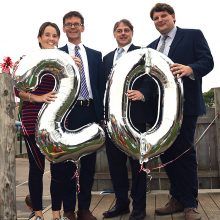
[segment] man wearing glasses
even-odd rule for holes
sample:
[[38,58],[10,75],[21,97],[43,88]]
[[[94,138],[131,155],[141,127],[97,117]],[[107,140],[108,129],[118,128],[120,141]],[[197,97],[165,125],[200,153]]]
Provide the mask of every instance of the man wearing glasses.
[[[71,55],[78,66],[81,77],[81,86],[77,102],[68,116],[68,129],[74,130],[82,127],[87,124],[95,122],[98,123],[103,119],[103,106],[102,102],[105,84],[104,75],[102,72],[102,56],[101,52],[94,50],[83,45],[81,41],[81,35],[84,31],[84,18],[78,11],[71,11],[63,16],[63,30],[69,40],[66,45],[60,49]],[[80,191],[78,194],[78,205],[77,220],[97,220],[92,214],[89,209],[91,201],[91,193],[95,170],[96,156],[96,152],[85,156],[81,157],[80,162],[80,179],[79,177]],[[73,209],[72,213],[66,213],[64,216],[69,218],[75,220],[75,214],[74,214],[76,202],[76,193],[75,187],[70,185],[70,187],[67,186],[63,186],[64,196],[68,196]],[[67,192],[74,189],[75,191],[74,199],[72,198],[72,194]],[[63,175],[67,172],[64,170]],[[72,173],[74,176],[74,169]]]

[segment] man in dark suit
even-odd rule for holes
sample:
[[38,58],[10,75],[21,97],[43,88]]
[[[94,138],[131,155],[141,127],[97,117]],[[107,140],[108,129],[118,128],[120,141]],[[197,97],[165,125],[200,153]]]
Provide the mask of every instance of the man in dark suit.
[[[131,166],[132,178],[131,197],[133,201],[133,209],[131,214],[129,220],[142,220],[146,215],[146,192],[147,188],[146,173],[142,171],[140,173],[140,165],[139,161],[129,157],[123,152],[111,141],[109,137],[106,137],[106,150],[109,166],[110,173],[116,198],[116,203],[114,207],[102,214],[106,218],[111,218],[122,214],[129,213],[129,203],[128,193],[129,187],[127,166],[126,164],[128,158]],[[146,123],[153,125],[156,117],[156,109],[151,111],[150,109],[154,107],[150,104],[156,96],[156,83],[148,76],[144,76],[136,80],[133,87],[127,92],[128,98],[131,102],[130,116],[133,124],[140,132],[146,131]],[[130,21],[123,19],[115,23],[113,30],[113,33],[118,45],[118,48],[104,56],[103,63],[104,72],[107,80],[113,66],[122,50],[122,54],[140,48],[131,43],[133,35],[133,27]],[[157,108],[157,101],[153,105]],[[155,114],[150,113],[153,111]]]
[[[151,9],[150,16],[154,22],[156,29],[160,32],[161,37],[152,42],[148,47],[159,50],[164,42],[165,44],[163,53],[173,60],[174,64],[170,66],[172,72],[177,78],[181,77],[183,81],[184,93],[183,120],[180,132],[172,146],[163,154],[161,155],[161,159],[164,164],[170,161],[174,161],[166,166],[165,169],[170,181],[170,190],[171,198],[165,207],[156,209],[156,214],[163,215],[184,211],[186,220],[200,219],[201,217],[197,209],[198,204],[197,200],[198,192],[197,162],[196,157],[196,152],[194,146],[194,135],[198,116],[205,113],[205,106],[202,93],[202,77],[209,73],[213,68],[214,64],[212,55],[207,42],[203,34],[200,30],[190,29],[182,29],[175,26],[175,14],[174,10],[170,5],[162,3],[158,3]],[[175,159],[182,154],[181,158]]]
[[[102,102],[105,85],[104,75],[102,71],[102,56],[101,52],[94,50],[83,45],[81,41],[81,34],[84,30],[84,18],[78,11],[71,11],[63,16],[63,30],[66,34],[68,41],[66,45],[60,49],[71,55],[78,66],[81,74],[81,87],[78,99],[74,107],[68,116],[68,128],[73,130],[93,122],[99,123],[103,117],[103,102]],[[96,153],[94,153],[84,156],[80,160],[80,176],[79,180],[80,186],[80,191],[78,194],[78,205],[77,220],[96,220],[96,219],[89,210],[91,199],[91,193],[95,171]],[[72,213],[64,213],[65,216],[72,219]],[[74,201],[73,210],[75,210],[76,201]],[[82,85],[83,78],[86,85]],[[70,197],[73,195],[65,195]]]

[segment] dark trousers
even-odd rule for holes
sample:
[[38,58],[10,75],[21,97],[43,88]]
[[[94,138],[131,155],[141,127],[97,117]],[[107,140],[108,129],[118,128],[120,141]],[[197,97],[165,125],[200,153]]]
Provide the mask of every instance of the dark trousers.
[[[61,210],[62,201],[63,203],[64,211],[67,212],[73,210],[75,199],[74,201],[75,189],[75,179],[73,178],[74,174],[75,167],[74,163],[70,162],[63,162],[65,163],[50,164],[51,172],[51,183],[50,187],[52,206],[53,211]],[[30,196],[32,201],[33,209],[35,211],[42,210],[43,206],[42,204],[43,184],[43,177],[45,166],[45,156],[41,153],[40,149],[36,144],[35,135],[25,135],[24,138],[26,145],[28,154],[29,162],[29,182],[28,180]]]
[[[80,160],[80,175],[79,179],[80,187],[80,193],[78,193],[78,209],[89,209],[91,201],[91,192],[94,180],[95,169],[96,159],[96,152],[95,152],[88,155],[82,155],[81,159]],[[68,117],[68,128],[72,130],[79,128],[89,123],[96,122],[97,122],[97,119],[94,106],[93,104],[89,106],[80,106],[76,105],[71,111],[71,112]]]
[[44,155],[40,152],[40,150],[36,144],[35,137],[35,135],[25,135],[24,138],[27,150],[29,162],[29,175],[28,182],[30,195],[32,202],[33,209],[34,211],[38,211],[43,209],[42,203],[43,185],[43,177],[45,166],[45,159]]
[[75,203],[75,198],[76,186],[75,182],[76,182],[74,177],[75,165],[73,162],[69,161],[68,162],[64,162],[58,163],[55,164],[51,163],[51,183],[50,190],[51,196],[52,210],[55,211],[61,210],[62,202],[63,204],[63,208],[65,213],[66,212],[74,211]]
[[[174,161],[165,167],[165,169],[170,181],[170,194],[180,202],[182,203],[184,207],[197,207],[198,186],[197,171],[197,167],[196,152],[194,146],[194,137],[196,126],[197,120],[197,116],[184,116],[181,128],[180,133],[173,144],[165,153],[161,155],[161,159],[164,164],[170,161],[174,160]],[[190,147],[190,150],[179,158],[175,160],[178,156]]]
[[[128,178],[127,159],[129,159],[130,164],[131,168],[132,180],[131,193],[131,197],[133,200],[133,209],[138,210],[142,210],[146,208],[146,194],[147,186],[146,173],[142,171],[140,173],[140,165],[139,160],[136,160],[131,157],[129,157],[123,152],[113,143],[109,137],[106,137],[106,150],[109,166],[110,173],[111,177],[116,198],[116,203],[123,206],[128,205],[129,201],[128,197],[129,183]],[[142,132],[146,131],[146,124],[134,124],[137,129]]]

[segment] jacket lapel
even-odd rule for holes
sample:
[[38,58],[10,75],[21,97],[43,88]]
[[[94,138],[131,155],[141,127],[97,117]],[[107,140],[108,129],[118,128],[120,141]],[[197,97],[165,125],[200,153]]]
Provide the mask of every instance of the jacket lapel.
[[152,49],[155,49],[156,51],[160,38],[160,37],[156,40],[155,41],[153,45],[152,44]]
[[172,59],[173,56],[176,48],[177,46],[183,38],[183,33],[181,29],[177,27],[177,31],[172,43],[170,47],[169,54],[168,52],[168,57],[170,57]]
[[[90,81],[94,80],[93,79],[92,74],[93,76],[93,66],[92,57],[93,57],[90,50],[85,46],[83,45],[85,47],[87,58],[89,71]],[[91,86],[93,84],[91,81]]]

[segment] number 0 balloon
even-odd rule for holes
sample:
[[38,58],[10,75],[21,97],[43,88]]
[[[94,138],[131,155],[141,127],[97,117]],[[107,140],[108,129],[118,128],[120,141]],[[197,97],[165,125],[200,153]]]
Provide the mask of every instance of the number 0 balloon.
[[[146,162],[150,159],[164,152],[174,141],[178,134],[182,120],[183,90],[182,81],[174,77],[170,70],[169,66],[173,63],[169,58],[153,49],[144,48],[132,51],[123,56],[113,68],[107,86],[105,97],[105,104],[108,110],[106,118],[107,118],[107,129],[110,137],[122,151],[136,159],[139,159],[140,163]],[[159,93],[157,119],[153,127],[145,133],[141,133],[132,126],[129,113],[129,102],[126,93],[131,86],[131,82],[145,74],[147,74],[153,78],[157,84]]]
[[83,156],[94,152],[104,145],[105,138],[104,131],[98,124],[92,123],[76,130],[69,130],[62,125],[63,122],[68,113],[74,105],[78,96],[80,85],[80,77],[78,69],[73,60],[69,55],[61,51],[54,49],[47,49],[34,52],[24,57],[20,62],[14,74],[15,82],[16,87],[24,91],[32,91],[36,89],[40,81],[42,74],[51,74],[55,79],[56,83],[54,89],[57,93],[57,97],[54,102],[47,104],[45,103],[38,115],[38,121],[36,131],[36,141],[42,153],[52,162],[62,162],[68,160],[77,161]]

